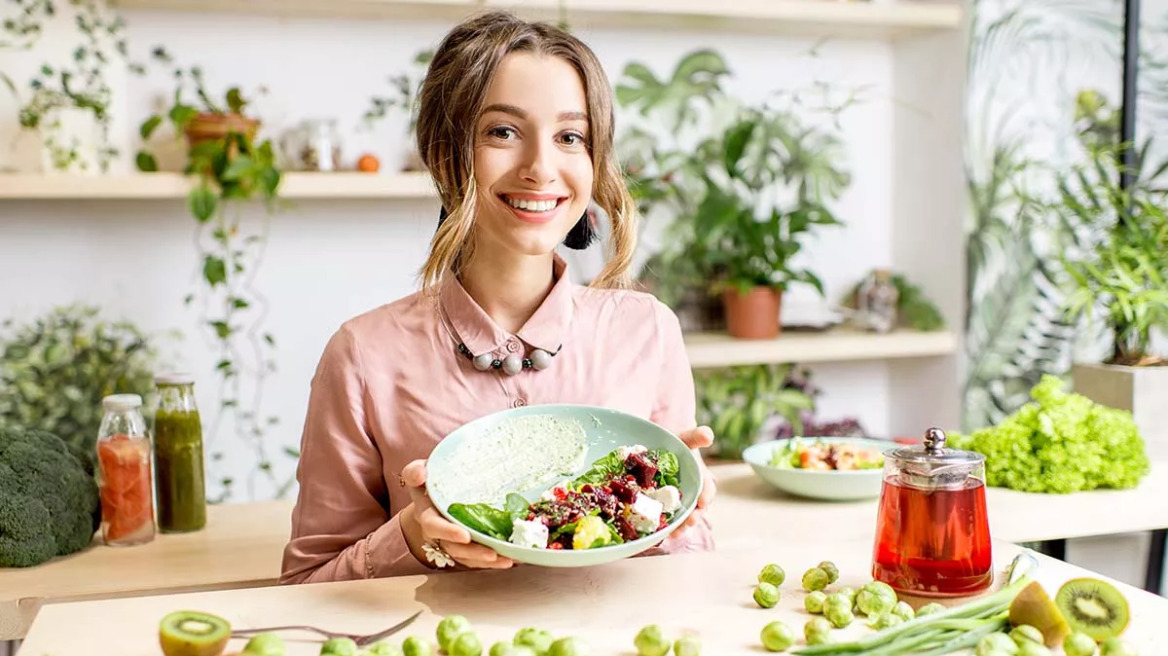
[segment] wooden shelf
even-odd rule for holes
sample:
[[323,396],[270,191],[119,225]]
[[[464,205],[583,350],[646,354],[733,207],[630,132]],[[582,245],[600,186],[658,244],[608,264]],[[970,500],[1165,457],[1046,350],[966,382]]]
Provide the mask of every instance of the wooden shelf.
[[750,340],[736,339],[721,333],[692,333],[685,336],[691,367],[698,368],[770,363],[790,363],[835,362],[937,356],[952,354],[957,350],[957,337],[949,331],[921,332],[904,330],[886,334],[876,334],[839,328],[819,333],[788,332],[773,340]]
[[[22,174],[0,175],[0,200],[139,200],[184,198],[194,183],[192,179],[177,173],[139,174],[99,176]],[[427,173],[382,174],[348,172],[330,173],[285,173],[279,197],[290,199],[427,199],[436,197],[430,177]]]
[[[856,38],[897,38],[935,31],[956,29],[963,23],[962,3],[951,0],[738,0],[727,2],[715,0],[566,0],[568,21],[575,27],[634,27],[742,31]],[[457,20],[482,9],[507,9],[529,19],[558,20],[560,0],[114,0],[123,9],[136,9],[257,14],[280,16],[303,16],[356,18]]]

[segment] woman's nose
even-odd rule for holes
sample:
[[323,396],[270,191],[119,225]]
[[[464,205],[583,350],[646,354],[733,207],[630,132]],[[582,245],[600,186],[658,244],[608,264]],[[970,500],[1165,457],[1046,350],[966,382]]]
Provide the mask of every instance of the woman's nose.
[[543,140],[531,140],[523,150],[523,159],[520,174],[526,180],[536,185],[543,185],[555,181],[556,172],[555,149]]

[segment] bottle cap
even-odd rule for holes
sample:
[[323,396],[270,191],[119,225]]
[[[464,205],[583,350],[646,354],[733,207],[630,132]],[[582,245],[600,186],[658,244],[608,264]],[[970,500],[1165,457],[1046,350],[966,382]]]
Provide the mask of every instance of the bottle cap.
[[189,385],[194,383],[194,375],[188,372],[164,372],[154,375],[154,381],[156,385]]
[[140,395],[136,394],[117,394],[104,397],[102,401],[105,410],[110,411],[126,411],[139,408],[142,404],[142,399]]

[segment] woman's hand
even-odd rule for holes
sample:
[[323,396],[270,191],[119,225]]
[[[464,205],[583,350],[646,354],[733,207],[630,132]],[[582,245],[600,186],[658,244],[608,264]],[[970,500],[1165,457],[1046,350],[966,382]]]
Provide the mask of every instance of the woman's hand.
[[679,437],[694,453],[698,458],[703,484],[695,509],[682,525],[678,527],[670,537],[675,538],[679,536],[687,529],[696,525],[703,520],[705,510],[713,499],[716,493],[716,483],[701,457],[699,449],[708,447],[713,444],[714,436],[712,430],[705,426],[701,426],[681,433]]
[[482,568],[505,569],[513,566],[513,561],[482,545],[471,542],[470,535],[466,528],[449,521],[440,514],[428,496],[424,486],[426,481],[426,464],[424,460],[414,460],[402,470],[402,480],[411,495],[412,503],[402,510],[403,533],[411,551],[418,560],[429,565],[435,563],[427,558],[424,545],[440,548],[456,562],[470,568]]

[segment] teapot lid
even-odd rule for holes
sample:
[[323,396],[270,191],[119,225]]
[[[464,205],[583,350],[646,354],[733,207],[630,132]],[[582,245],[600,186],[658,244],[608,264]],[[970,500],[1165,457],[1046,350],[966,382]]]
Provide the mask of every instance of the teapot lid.
[[946,447],[946,435],[940,428],[930,428],[925,431],[923,442],[919,445],[895,449],[886,455],[898,463],[900,470],[900,478],[906,482],[923,487],[946,487],[963,485],[974,468],[984,462],[985,456],[980,453]]

